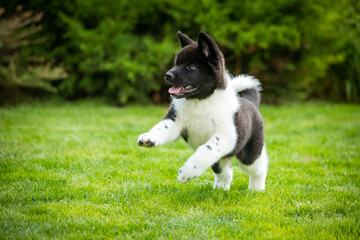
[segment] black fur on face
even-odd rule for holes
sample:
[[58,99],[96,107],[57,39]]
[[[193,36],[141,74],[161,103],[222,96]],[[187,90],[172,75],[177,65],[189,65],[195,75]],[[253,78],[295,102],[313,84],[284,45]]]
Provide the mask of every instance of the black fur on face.
[[208,35],[202,32],[199,33],[198,38],[198,43],[195,42],[186,35],[178,31],[178,35],[182,48],[177,54],[175,58],[175,66],[165,74],[165,81],[174,86],[169,89],[169,93],[175,98],[202,99],[206,98],[212,94],[217,88],[222,89],[226,88],[226,77],[224,59],[222,54],[214,40]]

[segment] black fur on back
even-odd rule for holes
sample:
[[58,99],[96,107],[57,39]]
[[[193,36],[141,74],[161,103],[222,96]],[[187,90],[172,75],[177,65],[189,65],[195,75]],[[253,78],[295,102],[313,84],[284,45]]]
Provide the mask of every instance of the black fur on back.
[[239,97],[239,99],[241,106],[238,112],[234,114],[234,121],[236,125],[236,129],[238,137],[237,138],[236,148],[229,154],[226,157],[236,156],[242,163],[246,165],[250,165],[260,156],[264,143],[263,119],[257,108],[258,107],[249,100],[243,97]]

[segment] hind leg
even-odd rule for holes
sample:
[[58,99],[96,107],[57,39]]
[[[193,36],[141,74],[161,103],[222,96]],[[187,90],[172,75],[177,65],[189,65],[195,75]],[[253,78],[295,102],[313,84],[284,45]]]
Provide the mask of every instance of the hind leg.
[[245,165],[241,163],[240,164],[241,167],[244,172],[249,175],[249,184],[248,189],[253,189],[257,191],[261,191],[265,190],[265,183],[267,172],[268,163],[268,159],[265,147],[265,144],[264,146],[261,153],[261,154],[257,160],[252,164],[250,165]]
[[215,181],[213,187],[214,189],[219,188],[221,188],[225,190],[229,190],[230,189],[230,185],[232,180],[233,174],[231,166],[231,159],[229,158],[225,158],[220,160],[212,166],[213,172],[214,170]]

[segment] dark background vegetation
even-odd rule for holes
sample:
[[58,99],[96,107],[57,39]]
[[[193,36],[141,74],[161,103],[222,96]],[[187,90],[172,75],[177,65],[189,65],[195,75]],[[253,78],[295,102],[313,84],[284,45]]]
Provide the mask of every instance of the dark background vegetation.
[[195,39],[199,31],[205,31],[214,37],[225,55],[227,66],[232,74],[248,73],[262,80],[264,90],[263,97],[264,101],[270,103],[279,103],[288,101],[324,100],[354,102],[360,101],[360,0],[276,0],[272,1],[256,0],[241,0],[226,1],[214,0],[192,1],[166,0],[64,0],[60,1],[38,0],[23,1],[13,0],[0,2],[0,80],[1,102],[19,100],[24,95],[38,96],[46,92],[56,93],[64,99],[93,98],[104,98],[110,103],[122,105],[130,103],[158,103],[167,101],[168,96],[163,79],[164,73],[171,67],[174,55],[179,49],[176,32],[180,30]]

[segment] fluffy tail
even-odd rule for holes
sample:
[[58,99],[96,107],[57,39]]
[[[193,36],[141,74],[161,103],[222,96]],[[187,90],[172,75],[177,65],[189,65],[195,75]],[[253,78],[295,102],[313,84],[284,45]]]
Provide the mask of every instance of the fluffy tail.
[[255,104],[256,107],[258,108],[260,104],[260,97],[261,85],[259,81],[259,80],[254,77],[247,75],[239,75],[231,79],[231,83],[235,91],[240,93],[242,97],[250,101]]

